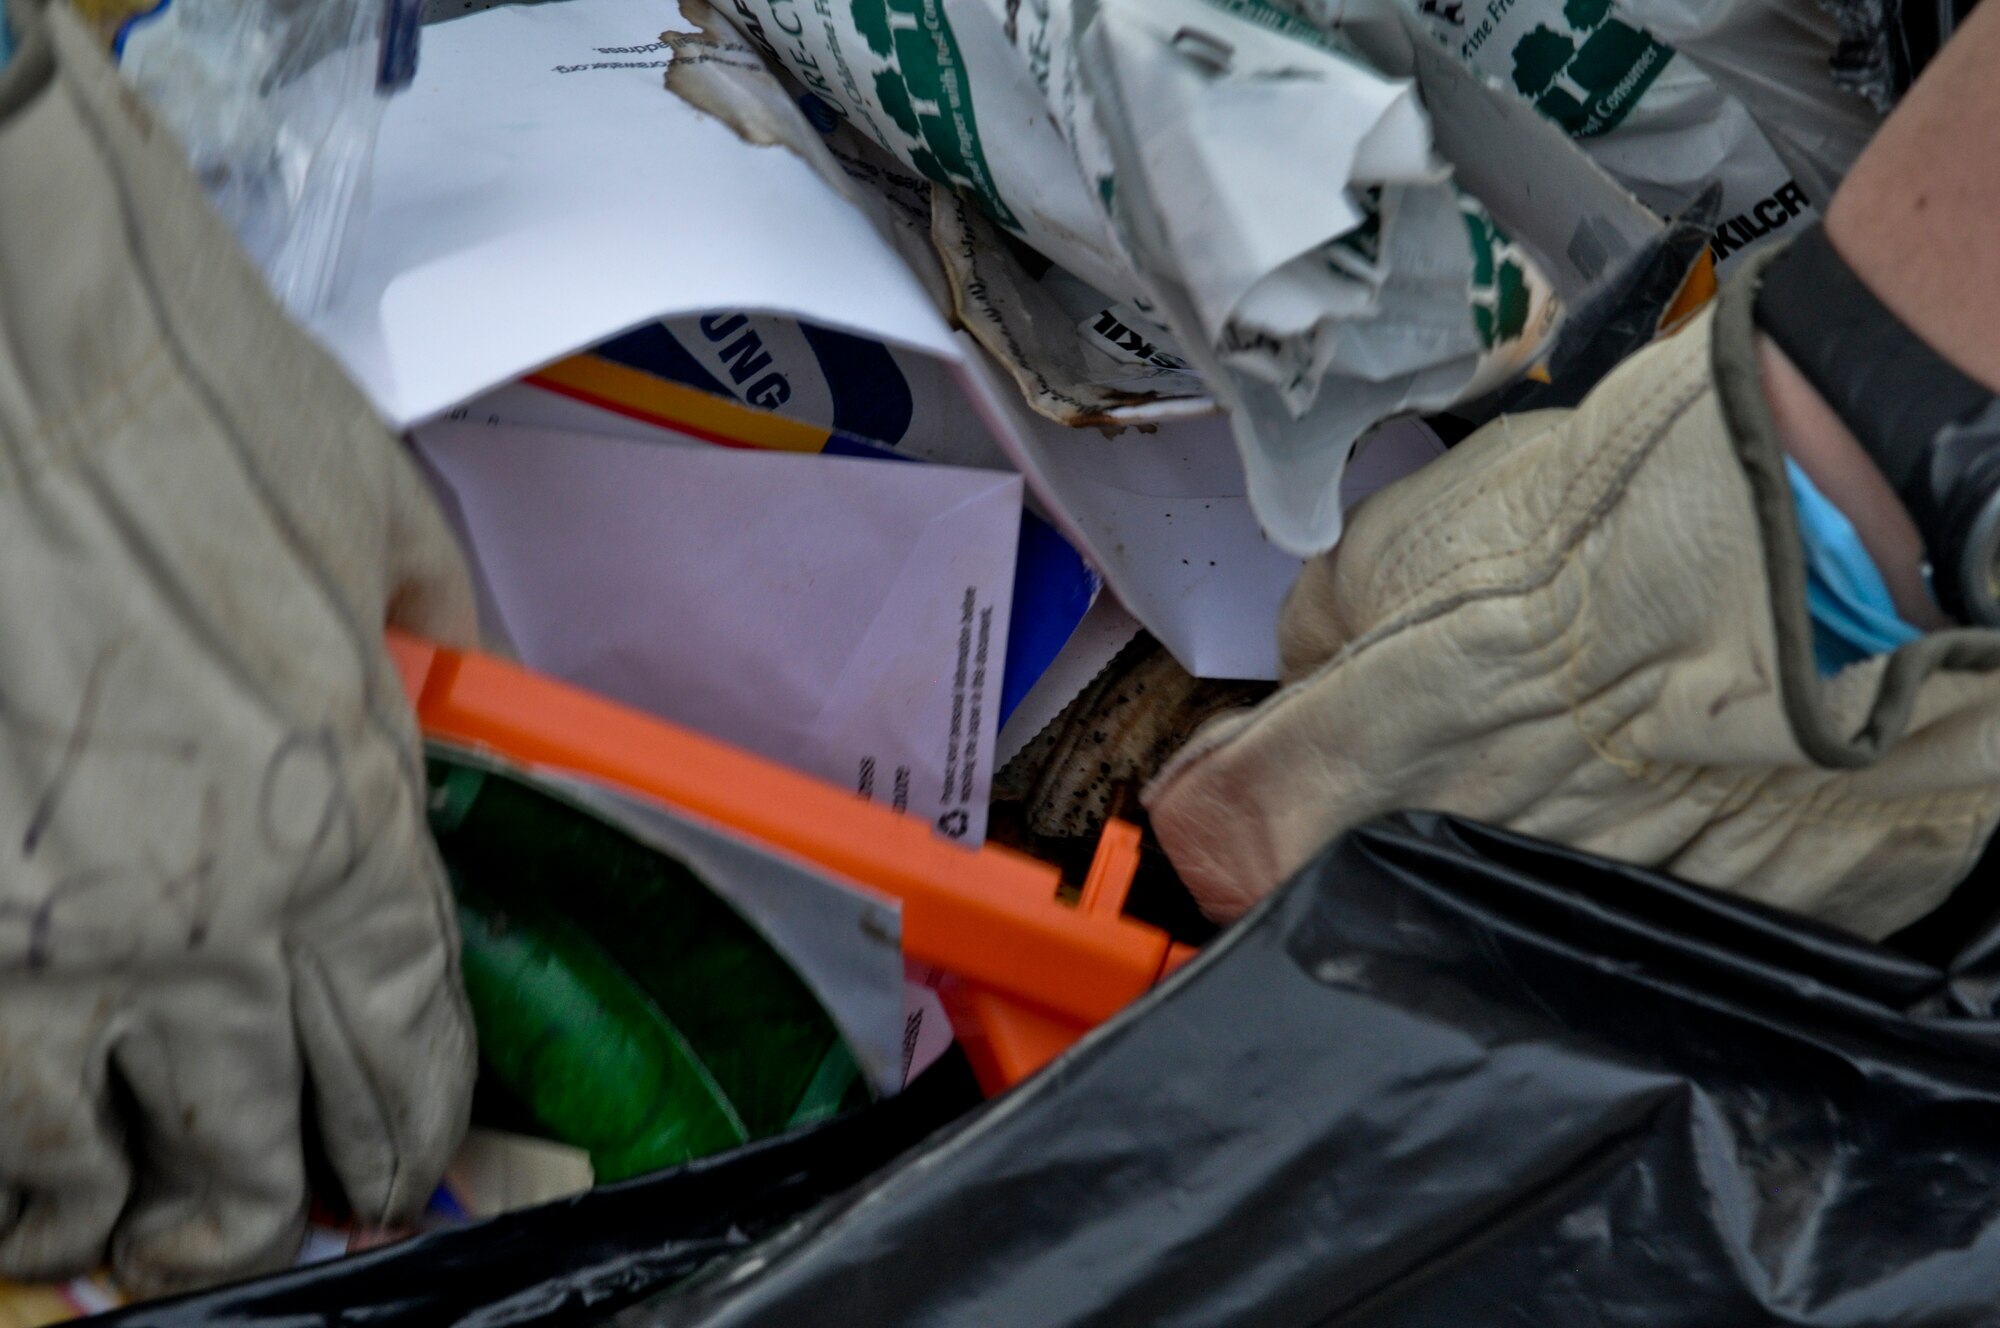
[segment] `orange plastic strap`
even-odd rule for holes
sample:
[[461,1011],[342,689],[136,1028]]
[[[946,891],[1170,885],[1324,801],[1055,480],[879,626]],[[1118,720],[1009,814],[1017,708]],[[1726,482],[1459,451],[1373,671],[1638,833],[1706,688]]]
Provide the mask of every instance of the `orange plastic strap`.
[[523,764],[559,768],[651,797],[773,845],[901,901],[905,954],[1081,1031],[1111,1015],[1158,980],[1167,958],[1168,936],[1119,912],[1137,860],[1137,830],[1127,825],[1108,831],[1080,908],[1058,900],[1055,868],[997,846],[971,851],[936,837],[928,826],[817,779],[492,657],[448,651],[392,632],[390,644],[426,735],[489,750]]

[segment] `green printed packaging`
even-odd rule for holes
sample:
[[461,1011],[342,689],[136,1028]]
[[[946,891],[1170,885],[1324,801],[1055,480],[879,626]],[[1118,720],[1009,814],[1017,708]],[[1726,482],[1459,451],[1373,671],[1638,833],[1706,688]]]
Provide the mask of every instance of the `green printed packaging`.
[[[1340,536],[1339,478],[1354,442],[1379,420],[1477,395],[1532,365],[1553,333],[1562,304],[1528,252],[1507,245],[1477,202],[1454,187],[1412,83],[1380,73],[1341,41],[1258,0],[721,0],[719,12],[838,121],[937,184],[932,231],[962,323],[1010,369],[1037,410],[1068,423],[1143,422],[1149,380],[1199,381],[1229,414],[1258,516],[1274,543],[1300,555],[1330,547]],[[1104,417],[1107,396],[1140,404],[1141,414]],[[1187,391],[1160,392],[1159,409],[1185,414]],[[1090,289],[1080,293],[1051,278],[1045,259]],[[1098,390],[1082,397],[1070,387],[1094,375]]]
[[1817,214],[1818,200],[1784,163],[1744,107],[1690,60],[1614,8],[1613,0],[1404,0],[1430,34],[1477,71],[1510,87],[1573,137],[1594,160],[1645,204],[1667,216],[1680,215],[1712,185],[1721,188],[1712,248],[1722,268],[1796,230]]

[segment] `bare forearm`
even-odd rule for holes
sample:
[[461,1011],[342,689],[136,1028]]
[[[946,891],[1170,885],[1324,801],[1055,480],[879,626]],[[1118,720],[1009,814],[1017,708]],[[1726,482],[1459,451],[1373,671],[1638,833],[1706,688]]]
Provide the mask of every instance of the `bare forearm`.
[[[1856,163],[1829,205],[1825,227],[1831,244],[1878,300],[1935,351],[1990,388],[2000,392],[2000,78],[2000,5],[1989,5],[1976,12],[1922,76]],[[1924,584],[1924,544],[1907,511],[1851,432],[1769,337],[1759,339],[1766,397],[1790,458],[1847,517],[1885,580],[1899,616],[1928,630],[1949,625]]]
[[2000,392],[2000,5],[1976,8],[1965,25],[1945,46],[1860,157],[1830,203],[1826,224],[1831,243],[1877,297],[1935,350],[1990,388]]

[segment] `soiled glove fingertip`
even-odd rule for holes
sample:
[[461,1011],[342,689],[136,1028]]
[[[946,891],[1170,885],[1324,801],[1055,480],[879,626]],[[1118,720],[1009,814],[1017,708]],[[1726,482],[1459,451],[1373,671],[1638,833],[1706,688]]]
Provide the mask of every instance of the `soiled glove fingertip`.
[[13,1216],[0,1237],[0,1279],[24,1282],[52,1282],[83,1274],[101,1263],[118,1205],[106,1194],[76,1194],[61,1198],[38,1194],[24,1198],[15,1192],[8,1204]]
[[[354,1199],[356,1214],[372,1214],[370,1225],[393,1226],[414,1219],[424,1211],[468,1132],[478,1057],[468,1009],[461,1024],[447,1017],[436,1022],[438,1029],[452,1028],[459,1036],[442,1038],[433,1058],[432,1091],[412,1098],[407,1107],[413,1117],[395,1132],[401,1143],[395,1167],[367,1205]],[[463,1004],[455,986],[449,995]]]
[[153,1299],[281,1270],[295,1263],[305,1235],[306,1207],[303,1196],[291,1210],[226,1214],[211,1205],[163,1226],[129,1219],[115,1235],[110,1246],[111,1270],[122,1291],[136,1300]]
[[470,1011],[442,946],[456,941],[447,937],[436,952],[370,984],[347,984],[317,955],[299,948],[292,956],[297,981],[295,1014],[318,1105],[320,1132],[351,1209],[361,1222],[379,1225],[395,1224],[422,1212],[469,1127],[477,1051]]

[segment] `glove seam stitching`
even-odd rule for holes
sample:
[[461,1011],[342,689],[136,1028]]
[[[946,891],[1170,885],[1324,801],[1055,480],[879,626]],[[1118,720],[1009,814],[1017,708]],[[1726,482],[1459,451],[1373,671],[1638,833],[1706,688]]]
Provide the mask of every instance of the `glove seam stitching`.
[[[1508,550],[1469,557],[1441,571],[1398,600],[1391,621],[1344,643],[1336,654],[1266,700],[1245,730],[1186,747],[1155,775],[1141,800],[1148,804],[1171,797],[1173,786],[1219,750],[1272,723],[1300,696],[1366,651],[1396,636],[1431,625],[1470,603],[1524,597],[1554,581],[1571,561],[1586,532],[1608,506],[1606,496],[1600,495],[1568,538],[1568,547],[1544,570],[1524,582],[1473,585],[1428,605],[1420,602],[1448,578],[1478,563],[1516,557],[1534,546],[1532,538]],[[1402,556],[1421,537],[1490,491],[1482,487],[1474,490],[1445,512],[1438,513],[1423,525],[1410,527],[1404,537],[1385,548],[1376,566],[1386,569],[1402,565]],[[1605,447],[1566,486],[1557,508],[1609,458],[1623,457],[1622,467],[1632,468],[1664,440],[1663,428],[1637,447]],[[1668,423],[1698,401],[1700,384],[1678,384],[1675,378],[1686,376],[1685,370],[1654,388],[1639,408],[1630,413],[1620,433],[1629,432],[1658,398],[1679,386],[1688,398],[1671,412]],[[1369,590],[1374,593],[1380,583],[1371,574]]]
[[[401,693],[384,679],[388,663],[379,633],[371,638],[360,622],[359,607],[346,599],[346,587],[330,572],[266,469],[261,456],[246,440],[242,420],[229,408],[218,386],[208,349],[199,337],[190,340],[179,325],[181,314],[163,296],[154,256],[138,238],[141,232],[128,180],[114,169],[112,185],[135,274],[146,306],[158,322],[161,347],[180,369],[187,390],[215,423],[217,431],[308,581],[324,599],[340,635],[354,651],[362,684],[361,708],[369,724],[408,760],[413,782],[421,783],[421,757],[410,749],[414,726],[405,704],[398,714]],[[102,162],[123,164],[105,128],[102,112],[82,89],[67,89],[80,122]],[[294,333],[311,354],[311,339],[294,329]],[[394,453],[394,441],[385,436],[382,441]],[[248,263],[238,250],[237,262]]]
[[[1561,511],[1578,488],[1616,458],[1625,472],[1622,482],[1609,486],[1571,530],[1548,575],[1511,587],[1469,587],[1424,621],[1407,621],[1412,611],[1402,608],[1396,621],[1351,642],[1322,669],[1334,667],[1389,636],[1436,620],[1472,599],[1500,598],[1508,591],[1523,598],[1546,587],[1576,565],[1587,534],[1625,494],[1638,465],[1664,444],[1674,422],[1699,402],[1703,383],[1684,381],[1693,370],[1685,364],[1633,409],[1622,432],[1627,434],[1651,414],[1660,397],[1679,389],[1686,397],[1668,412],[1669,417],[1637,450],[1628,445],[1605,446],[1565,488],[1556,505]],[[1829,781],[1795,798],[1761,787],[1745,796],[1733,816],[1755,809],[1790,812],[1803,824],[1872,824],[1894,826],[1976,824],[1993,816],[2000,798],[1976,793],[1932,793],[1864,800],[1841,792]],[[1566,694],[1564,700],[1576,729],[1594,755],[1628,778],[1657,787],[1683,776],[1694,788],[1728,802],[1744,778],[1720,781],[1714,767],[1681,762],[1663,762],[1622,751],[1607,729],[1593,726],[1580,695],[1581,631],[1587,633],[1587,614],[1578,613],[1564,632]],[[1474,565],[1519,556],[1533,548],[1532,538],[1510,549],[1468,557],[1439,572],[1401,602],[1407,606]],[[1430,529],[1470,504],[1479,494],[1474,492],[1430,524]],[[1765,786],[1790,767],[1777,767],[1750,777]],[[1406,547],[1422,532],[1414,531],[1402,542]],[[1588,596],[1587,578],[1580,591]]]
[[[1440,572],[1399,600],[1394,619],[1345,643],[1335,655],[1264,701],[1244,729],[1185,746],[1149,783],[1141,800],[1148,805],[1172,797],[1173,786],[1224,746],[1234,745],[1251,732],[1277,723],[1294,701],[1366,651],[1396,636],[1434,624],[1470,603],[1524,597],[1554,581],[1572,560],[1586,532],[1609,507],[1606,495],[1600,495],[1568,538],[1568,547],[1546,568],[1525,582],[1474,585],[1428,605],[1419,602],[1450,576],[1478,562],[1517,556],[1533,546],[1532,538],[1509,550],[1465,559]],[[1558,505],[1612,456],[1625,457],[1622,466],[1631,469],[1664,439],[1664,428],[1636,448],[1604,448],[1567,486]],[[1399,550],[1406,550],[1424,530],[1433,529],[1445,519],[1441,514],[1424,527],[1417,527],[1386,550],[1377,565],[1385,567],[1400,565]],[[1677,386],[1672,378],[1652,390],[1642,407],[1627,416],[1635,422],[1654,401]],[[1699,383],[1686,399],[1670,413],[1669,424],[1699,399]],[[1486,491],[1471,493],[1451,510],[1460,511]],[[1628,421],[1624,432],[1636,426]]]
[[[1797,767],[1776,765],[1736,772],[1727,777],[1713,765],[1658,760],[1621,747],[1608,725],[1594,727],[1582,679],[1583,638],[1588,636],[1589,613],[1580,610],[1560,634],[1565,646],[1564,699],[1575,730],[1595,756],[1627,778],[1659,789],[1676,780],[1684,781],[1686,790],[1714,798],[1704,830],[1721,814],[1733,818],[1758,810],[1791,814],[1796,823],[1810,825],[1868,824],[1895,827],[1977,824],[1994,815],[1997,799],[1989,794],[1930,792],[1885,798],[1860,799],[1838,789],[1842,771],[1826,771],[1823,782],[1798,797],[1770,791],[1769,783]],[[1561,572],[1576,567],[1580,543],[1563,554]],[[1587,606],[1591,581],[1587,575],[1580,579],[1579,595]]]
[[[337,1028],[340,1043],[362,1081],[375,1117],[376,1137],[390,1141],[388,1149],[389,1172],[382,1190],[384,1208],[366,1216],[377,1225],[387,1217],[399,1187],[403,1161],[385,1095],[373,1068],[359,1050],[362,1044],[349,1023],[344,1005],[336,999],[323,962],[318,952],[295,936],[286,945],[294,972],[315,986],[322,1016],[329,1018]],[[299,1039],[308,1076],[312,1074],[310,1057],[304,1055],[307,1040]]]
[[148,349],[108,375],[109,383],[38,423],[36,427],[17,438],[23,479],[34,476],[65,450],[65,443],[73,450],[79,437],[88,434],[107,434],[133,421],[153,398],[154,380],[165,377],[167,348],[164,339],[156,336]]
[[[1567,483],[1553,506],[1558,513],[1566,508],[1575,492],[1595,479],[1602,469],[1615,463],[1622,469],[1635,450],[1627,436],[1637,427],[1637,421],[1649,415],[1659,398],[1677,390],[1688,393],[1689,399],[1669,412],[1670,419],[1684,412],[1699,394],[1700,384],[1689,385],[1676,381],[1685,375],[1685,369],[1655,387],[1633,410],[1610,445],[1599,449],[1590,462]],[[1534,535],[1507,549],[1470,555],[1439,570],[1418,587],[1400,597],[1395,613],[1400,617],[1410,611],[1407,607],[1462,571],[1481,564],[1519,557],[1529,552],[1545,535]],[[1403,565],[1403,552],[1433,534],[1491,491],[1484,485],[1476,486],[1450,508],[1436,513],[1424,524],[1412,528],[1377,564],[1385,570]],[[1593,514],[1605,505],[1606,495],[1598,496],[1566,538],[1569,547],[1557,555],[1557,572],[1596,521]],[[1636,450],[1643,453],[1656,446],[1661,439],[1642,440]],[[1349,646],[1355,649],[1368,639],[1364,636]]]
[[[1622,497],[1637,466],[1663,442],[1667,429],[1698,400],[1700,384],[1684,384],[1669,380],[1655,389],[1630,415],[1618,434],[1630,434],[1639,419],[1648,417],[1658,399],[1678,388],[1687,397],[1668,411],[1666,424],[1636,446],[1614,434],[1615,444],[1604,447],[1565,487],[1556,504],[1558,512],[1569,506],[1572,494],[1614,461],[1624,480],[1607,485],[1563,535],[1563,546],[1546,566],[1526,569],[1528,574],[1512,580],[1467,586],[1433,607],[1419,603],[1446,582],[1477,565],[1523,557],[1546,538],[1546,530],[1507,549],[1468,556],[1444,568],[1402,598],[1392,611],[1392,621],[1346,644],[1333,662],[1355,655],[1381,639],[1433,620],[1473,599],[1497,598],[1509,594],[1523,596],[1550,585],[1574,559],[1588,533]],[[1490,491],[1482,489],[1459,504],[1454,513]],[[1401,561],[1385,558],[1384,563]]]
[[[1592,754],[1627,778],[1656,787],[1681,778],[1693,792],[1739,804],[1728,814],[1736,817],[1754,810],[1790,812],[1798,823],[1813,825],[1868,824],[1887,828],[1976,826],[1994,816],[2000,797],[1975,793],[1926,793],[1879,799],[1858,799],[1837,788],[1838,772],[1828,772],[1825,783],[1795,798],[1770,791],[1767,784],[1792,767],[1744,772],[1725,781],[1713,766],[1654,760],[1621,751],[1606,729],[1593,726],[1580,693],[1581,632],[1587,631],[1586,616],[1578,613],[1558,635],[1565,639],[1564,702],[1572,724]],[[1273,697],[1257,728],[1274,722],[1296,697],[1369,648],[1394,636],[1435,623],[1466,604],[1512,597],[1525,599],[1577,566],[1585,536],[1623,495],[1638,464],[1665,442],[1673,421],[1700,402],[1697,384],[1641,450],[1605,448],[1591,467],[1614,455],[1625,458],[1628,483],[1614,486],[1594,503],[1546,574],[1525,585],[1471,587],[1426,611],[1405,609],[1399,619],[1346,644],[1336,656]],[[1146,800],[1170,797],[1173,785],[1217,750],[1205,745],[1160,773]],[[1448,576],[1481,559],[1468,559],[1434,578],[1403,602],[1409,605]],[[1647,398],[1648,407],[1674,384],[1668,383]],[[1564,499],[1582,480],[1582,475],[1567,488]],[[1525,543],[1510,553],[1518,554],[1531,546]],[[1758,784],[1754,791],[1744,790],[1745,782]]]

